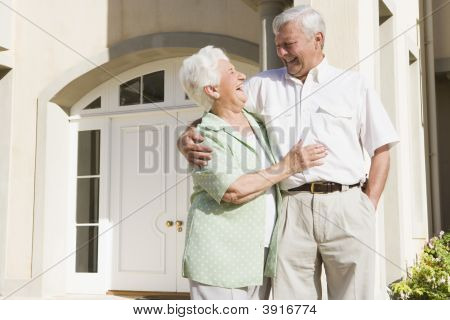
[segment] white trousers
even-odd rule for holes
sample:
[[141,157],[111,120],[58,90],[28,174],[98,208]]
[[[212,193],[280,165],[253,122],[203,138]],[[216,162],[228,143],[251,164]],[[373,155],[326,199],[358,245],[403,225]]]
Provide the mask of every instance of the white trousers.
[[195,281],[190,280],[190,286],[191,300],[266,300],[269,298],[270,290],[270,279],[265,277],[264,278],[263,285],[259,286],[251,286],[239,288],[226,288],[206,285]]

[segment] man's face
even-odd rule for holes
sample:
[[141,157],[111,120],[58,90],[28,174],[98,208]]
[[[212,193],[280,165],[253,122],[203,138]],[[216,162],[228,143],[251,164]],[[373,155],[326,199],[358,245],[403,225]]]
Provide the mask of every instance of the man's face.
[[286,67],[289,74],[302,80],[304,80],[310,70],[316,66],[323,56],[321,46],[321,34],[317,34],[315,37],[310,38],[303,32],[298,24],[294,22],[288,22],[281,27],[275,38],[275,42],[278,56]]

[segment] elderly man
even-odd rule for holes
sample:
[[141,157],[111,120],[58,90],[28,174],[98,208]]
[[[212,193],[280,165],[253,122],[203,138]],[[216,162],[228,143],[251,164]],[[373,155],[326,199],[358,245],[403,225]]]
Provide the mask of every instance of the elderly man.
[[[250,79],[246,85],[248,100],[245,109],[260,116],[266,125],[273,154],[280,160],[298,140],[302,138],[304,145],[319,143],[329,149],[323,165],[311,168],[288,178],[279,184],[283,194],[283,212],[279,229],[277,274],[273,284],[273,295],[275,299],[320,299],[322,295],[320,278],[323,264],[326,274],[328,299],[372,299],[374,295],[374,275],[375,211],[387,178],[389,167],[389,150],[399,139],[377,95],[357,73],[340,70],[329,65],[324,56],[325,24],[319,13],[308,6],[300,6],[286,10],[274,19],[273,26],[278,56],[284,64],[284,68],[263,72]],[[180,149],[191,162],[201,164],[209,159],[208,150],[195,144],[201,138],[190,129],[180,139]],[[365,173],[363,147],[372,158],[368,182]],[[366,181],[366,189],[360,189]]]

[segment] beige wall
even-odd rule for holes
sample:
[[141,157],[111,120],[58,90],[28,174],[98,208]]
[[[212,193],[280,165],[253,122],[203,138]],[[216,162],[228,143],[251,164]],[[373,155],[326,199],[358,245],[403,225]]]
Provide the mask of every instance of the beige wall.
[[16,10],[42,28],[45,32],[19,16],[15,20],[15,32],[14,36],[15,50],[15,61],[13,94],[14,106],[12,113],[11,138],[11,147],[8,214],[6,261],[6,277],[12,279],[22,279],[31,277],[31,270],[33,223],[35,150],[36,134],[36,116],[37,98],[44,88],[62,72],[78,62],[81,57],[57,41],[53,37],[59,39],[82,54],[89,56],[106,45],[106,1],[62,1],[50,0],[35,2],[18,0],[13,2]]
[[11,71],[0,80],[0,158],[0,292],[2,292],[2,280],[4,276],[6,240],[6,229],[8,205],[8,192],[9,170],[10,137],[10,133],[11,105],[12,105],[11,96],[13,77],[13,72]]
[[[357,64],[359,57],[359,40],[360,42],[358,23],[359,14],[358,9],[358,0],[341,0],[337,1],[319,0],[311,0],[311,6],[317,9],[322,15],[327,25],[327,31],[325,43],[325,53],[330,63],[337,67],[345,69]],[[358,66],[356,66],[355,70],[358,70]]]
[[[359,56],[359,41],[364,40],[359,37],[359,7],[358,0],[340,0],[336,1],[322,0],[294,0],[294,6],[303,5],[309,5],[321,13],[326,24],[326,34],[324,51],[329,63],[337,67],[345,69],[357,64]],[[354,68],[358,71],[358,65]]]
[[[398,158],[398,152],[391,152],[391,171],[387,181],[384,194],[385,218],[385,223],[386,243],[390,243],[389,248],[385,253],[387,258],[396,264],[386,263],[386,277],[387,282],[391,282],[401,277],[403,271],[398,269],[397,265],[402,265],[402,252],[403,248],[402,241],[401,232],[397,232],[398,227],[401,223],[399,212],[398,189],[399,191],[398,167],[399,163]],[[397,95],[395,74],[392,73],[395,68],[395,43],[390,42],[384,49],[380,51],[380,96],[385,107],[391,119],[394,123],[398,123],[398,111],[396,107]],[[379,27],[379,41],[378,46],[386,43],[394,37],[394,19],[390,18]]]
[[[428,236],[427,227],[427,203],[425,166],[424,131],[422,120],[422,98],[418,91],[420,87],[419,70],[420,59],[410,65],[409,58],[410,52],[418,59],[420,46],[416,22],[419,16],[418,2],[413,3],[401,1],[384,0],[386,4],[393,14],[392,23],[391,30],[384,30],[392,34],[380,37],[380,46],[393,39],[388,46],[382,49],[381,57],[384,64],[387,60],[391,65],[391,70],[386,70],[386,64],[380,66],[384,72],[380,80],[392,102],[386,107],[394,119],[398,131],[400,135],[400,143],[392,152],[393,156],[390,175],[386,188],[391,193],[385,197],[392,203],[387,204],[391,210],[385,211],[386,251],[387,257],[394,263],[387,263],[387,277],[390,282],[404,275],[405,265],[411,266]],[[386,88],[385,80],[392,84],[392,88]]]
[[125,39],[142,35],[161,32],[185,32],[192,31],[228,35],[256,43],[259,43],[259,15],[241,0],[188,0],[178,1],[156,0],[108,0],[108,47]]
[[0,31],[1,29],[0,36],[0,51],[11,49],[12,45],[12,27],[13,15],[11,11],[9,10],[7,6],[11,6],[13,0],[4,0],[2,5],[0,3]]

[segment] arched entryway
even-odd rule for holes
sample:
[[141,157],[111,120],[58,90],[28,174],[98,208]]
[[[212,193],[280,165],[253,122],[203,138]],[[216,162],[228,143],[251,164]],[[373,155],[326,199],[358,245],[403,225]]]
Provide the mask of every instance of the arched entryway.
[[[132,67],[119,73],[111,73],[110,78],[102,82],[105,67],[85,72],[70,81],[51,97],[45,96],[39,102],[41,124],[46,126],[38,146],[38,164],[43,166],[43,172],[38,170],[37,185],[44,189],[37,189],[35,263],[45,268],[45,252],[52,249],[41,228],[55,217],[57,222],[52,227],[66,242],[64,253],[68,258],[59,275],[65,277],[66,283],[63,289],[48,276],[48,287],[58,291],[82,293],[103,293],[108,290],[154,291],[188,292],[187,281],[181,277],[181,257],[184,246],[184,225],[189,204],[190,182],[186,177],[186,163],[177,154],[175,142],[179,133],[186,125],[201,115],[202,111],[187,99],[177,79],[177,73],[183,57],[199,49],[194,47],[190,48],[159,49],[170,53],[168,58],[160,58],[147,63],[128,62]],[[237,59],[235,53],[231,53],[232,60],[238,69],[250,75],[259,71],[256,62],[244,57]],[[67,198],[61,200],[60,208],[48,204],[49,199],[54,196],[52,184],[65,184]],[[130,53],[118,58],[127,60],[138,57],[138,53]],[[57,149],[62,161],[53,158]],[[60,209],[65,207],[66,216],[62,218]],[[224,47],[229,53],[236,49]],[[67,146],[60,145],[67,138]],[[107,64],[118,65],[114,60]],[[67,127],[63,122],[69,119]],[[38,254],[44,254],[40,260]]]

